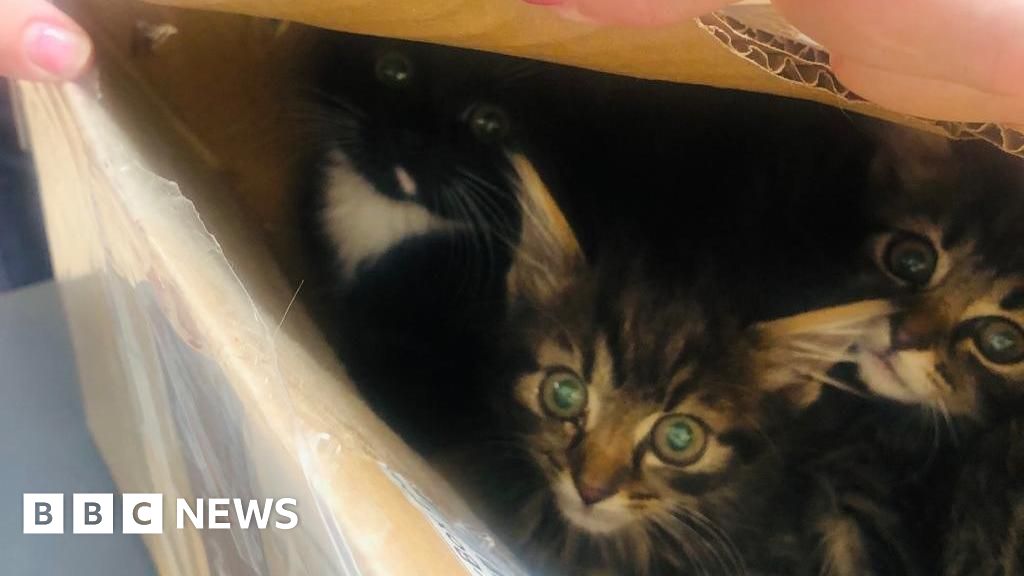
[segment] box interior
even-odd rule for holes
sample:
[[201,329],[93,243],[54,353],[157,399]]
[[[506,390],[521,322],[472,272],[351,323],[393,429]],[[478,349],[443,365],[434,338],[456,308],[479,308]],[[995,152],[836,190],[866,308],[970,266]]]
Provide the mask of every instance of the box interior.
[[991,125],[966,126],[918,121],[883,112],[846,91],[827,70],[827,54],[804,43],[759,3],[657,31],[604,30],[562,20],[518,2],[470,3],[446,1],[380,3],[181,0],[173,3],[249,13],[253,16],[146,5],[130,1],[81,0],[68,7],[97,40],[99,74],[82,85],[64,88],[21,84],[18,92],[39,166],[51,252],[70,321],[90,428],[121,490],[202,496],[242,493],[262,496],[299,494],[303,526],[290,533],[179,531],[145,540],[160,570],[169,574],[315,574],[399,574],[520,573],[505,551],[495,545],[456,494],[366,408],[301,305],[302,263],[293,233],[288,179],[299,135],[288,128],[289,89],[307,73],[304,58],[317,32],[287,19],[338,29],[472,47],[638,76],[753,90],[820,101],[955,136],[984,138],[1013,153],[1024,149],[1019,132]]

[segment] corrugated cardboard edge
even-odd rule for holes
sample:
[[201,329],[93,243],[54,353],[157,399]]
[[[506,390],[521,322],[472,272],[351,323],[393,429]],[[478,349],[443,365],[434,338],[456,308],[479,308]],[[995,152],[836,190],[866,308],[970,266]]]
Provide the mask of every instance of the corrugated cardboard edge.
[[[778,77],[808,88],[828,93],[849,104],[868,102],[843,85],[830,68],[828,52],[803,40],[786,36],[784,32],[770,32],[759,26],[754,16],[764,17],[764,13],[740,13],[724,11],[698,18],[700,25],[737,55]],[[914,118],[907,116],[904,123],[918,124],[920,128],[934,127],[950,138],[983,140],[1011,154],[1024,156],[1024,134],[1019,130],[994,123],[969,123],[938,121]]]

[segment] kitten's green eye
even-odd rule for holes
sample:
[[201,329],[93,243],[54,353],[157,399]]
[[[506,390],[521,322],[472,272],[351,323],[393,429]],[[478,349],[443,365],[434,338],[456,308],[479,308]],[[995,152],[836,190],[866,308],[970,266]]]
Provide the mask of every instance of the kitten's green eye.
[[375,68],[375,73],[378,80],[385,85],[394,88],[399,88],[407,85],[410,81],[413,75],[413,67],[411,62],[407,57],[400,53],[396,52],[390,52],[383,55],[377,60]]
[[477,139],[486,143],[498,143],[507,136],[510,129],[510,121],[508,115],[503,108],[490,104],[482,103],[471,106],[466,113],[466,121],[470,130]]
[[673,414],[661,418],[652,429],[650,443],[655,454],[664,462],[678,466],[686,466],[698,461],[706,449],[707,441],[706,427],[699,420],[685,415]]
[[1024,358],[1024,331],[1016,324],[1004,318],[993,318],[981,321],[973,336],[975,345],[984,357],[995,364],[1011,364],[1021,362]]
[[540,393],[542,406],[553,417],[566,420],[574,419],[581,415],[587,406],[588,394],[587,389],[583,382],[572,373],[563,371],[554,373],[546,377],[541,386]]
[[894,237],[887,247],[885,253],[885,264],[891,274],[909,284],[916,287],[926,286],[934,273],[938,259],[938,254],[930,241],[923,237],[905,233]]

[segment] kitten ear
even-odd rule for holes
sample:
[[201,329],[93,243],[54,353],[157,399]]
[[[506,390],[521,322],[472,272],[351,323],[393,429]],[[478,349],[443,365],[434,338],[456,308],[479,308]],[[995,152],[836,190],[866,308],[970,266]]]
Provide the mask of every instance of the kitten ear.
[[516,173],[519,185],[517,192],[522,221],[519,241],[514,250],[511,265],[506,280],[510,300],[524,299],[536,302],[546,302],[566,288],[574,275],[582,269],[584,260],[581,248],[568,222],[533,166],[526,158],[518,154],[512,154],[510,159]]
[[893,306],[887,299],[861,301],[804,313],[758,324],[753,328],[756,335],[755,357],[760,386],[767,391],[781,394],[799,409],[805,408],[818,399],[823,384],[845,389],[849,388],[846,384],[831,377],[828,372],[834,365],[845,360],[851,347],[872,324],[888,317],[893,311]]
[[871,166],[871,172],[877,178],[883,178],[887,175],[896,177],[905,189],[915,189],[923,187],[932,182],[949,179],[950,171],[955,169],[956,163],[952,162],[954,154],[952,143],[949,138],[936,134],[880,121],[874,121],[869,124],[869,130],[874,136],[879,145],[878,152]]

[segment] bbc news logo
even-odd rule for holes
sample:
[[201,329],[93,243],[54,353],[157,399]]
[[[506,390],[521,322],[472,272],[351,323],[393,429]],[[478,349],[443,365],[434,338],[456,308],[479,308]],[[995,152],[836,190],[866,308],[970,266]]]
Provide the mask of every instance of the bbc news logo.
[[[178,498],[175,502],[175,528],[180,531],[190,525],[197,529],[228,529],[233,528],[266,530],[270,527],[281,530],[289,530],[298,526],[298,516],[295,510],[296,500],[291,498],[273,499],[199,498],[194,501]],[[121,499],[122,534],[161,534],[164,530],[164,499],[162,494],[150,493],[125,493]],[[65,495],[61,493],[25,493],[23,497],[23,534],[63,534],[65,530]],[[72,534],[112,534],[114,530],[114,495],[101,493],[72,494]]]

